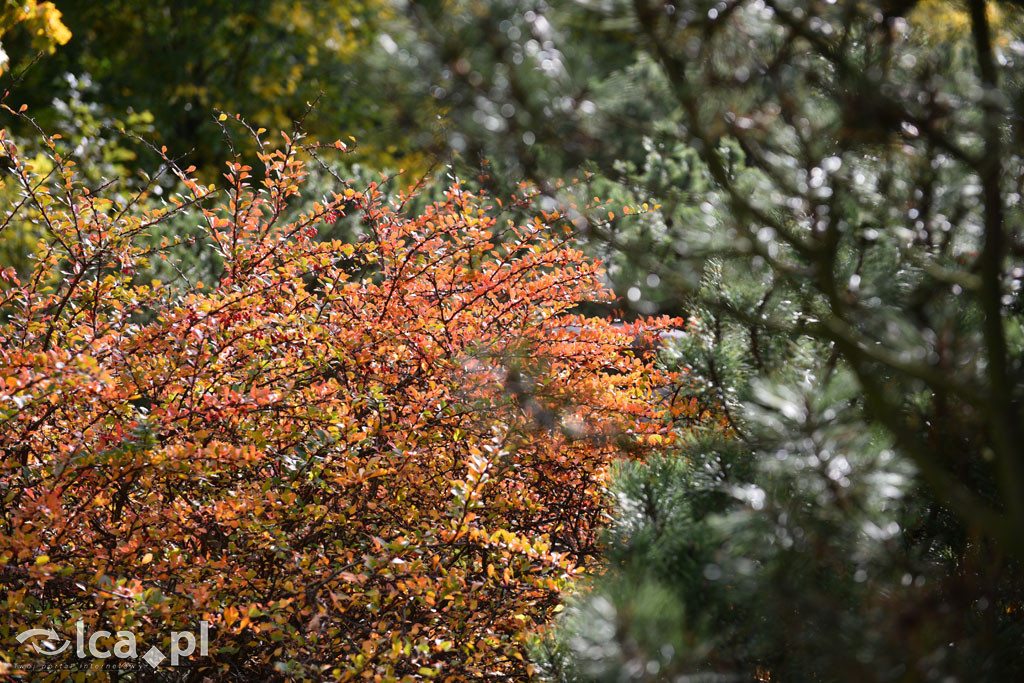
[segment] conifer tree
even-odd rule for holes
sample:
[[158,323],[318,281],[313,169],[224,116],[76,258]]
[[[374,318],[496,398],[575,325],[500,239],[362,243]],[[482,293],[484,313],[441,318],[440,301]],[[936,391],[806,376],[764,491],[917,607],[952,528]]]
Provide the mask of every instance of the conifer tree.
[[[462,150],[505,160],[561,201],[602,196],[626,205],[629,215],[612,219],[578,201],[577,229],[611,260],[610,277],[635,308],[690,316],[699,329],[666,348],[665,361],[687,371],[704,388],[691,399],[723,407],[731,434],[696,435],[660,459],[622,466],[616,483],[617,516],[607,538],[608,571],[566,611],[561,630],[537,654],[554,680],[901,680],[1016,680],[1024,675],[1021,562],[1024,553],[1022,423],[1024,331],[1020,293],[1024,247],[1020,208],[1023,43],[1020,10],[1011,2],[703,1],[637,0],[550,6],[540,3],[497,3],[474,25],[444,13],[418,13],[425,37],[421,63],[432,57],[462,127],[452,126]],[[593,173],[576,184],[551,182],[551,177],[580,167]],[[483,41],[473,33],[490,22],[500,29]],[[561,154],[540,142],[561,139]]]

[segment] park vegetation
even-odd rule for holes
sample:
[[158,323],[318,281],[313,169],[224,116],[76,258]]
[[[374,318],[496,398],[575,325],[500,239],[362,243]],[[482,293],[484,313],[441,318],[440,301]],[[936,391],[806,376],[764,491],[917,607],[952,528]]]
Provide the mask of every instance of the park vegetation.
[[1010,681],[1024,678],[1024,227],[1021,214],[1024,171],[1024,10],[1018,0],[744,0],[171,2],[130,6],[68,0],[0,12],[6,110],[0,160],[0,421],[0,570],[10,615],[0,652],[7,674],[33,654],[10,638],[25,627],[133,629],[149,644],[205,619],[211,624],[210,654],[153,674],[187,679],[609,681]]

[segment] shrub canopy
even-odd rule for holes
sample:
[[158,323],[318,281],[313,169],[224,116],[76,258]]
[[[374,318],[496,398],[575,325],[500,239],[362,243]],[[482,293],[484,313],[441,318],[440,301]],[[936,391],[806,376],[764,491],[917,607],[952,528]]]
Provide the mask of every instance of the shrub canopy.
[[[413,217],[403,212],[408,195],[388,203],[376,183],[358,189],[340,180],[330,199],[295,213],[307,155],[319,153],[295,135],[274,151],[260,140],[260,174],[237,159],[229,163],[224,190],[200,185],[164,155],[189,192],[154,210],[140,208],[147,198],[87,188],[50,138],[54,172],[38,178],[8,138],[1,139],[13,169],[3,180],[18,187],[22,198],[5,219],[33,221],[44,231],[27,278],[7,268],[0,298],[0,501],[0,575],[6,587],[4,637],[47,623],[70,640],[80,619],[88,632],[132,630],[143,644],[165,648],[171,630],[195,630],[200,618],[211,622],[209,657],[191,659],[189,675],[356,677],[411,680],[437,674],[442,680],[520,679],[531,668],[524,660],[525,635],[552,615],[565,581],[590,564],[606,501],[603,486],[609,463],[623,448],[637,455],[671,439],[671,418],[692,413],[692,406],[666,391],[675,378],[632,350],[635,340],[679,323],[668,318],[623,324],[573,314],[579,302],[608,299],[599,264],[574,249],[560,213],[501,223],[501,206],[454,183],[443,199]],[[149,279],[154,264],[183,248],[213,251],[219,272],[206,284],[182,273],[174,283]],[[201,222],[201,234],[168,237],[156,228],[184,213]],[[357,217],[361,236],[347,244],[317,231]],[[514,204],[528,211],[528,194]]]

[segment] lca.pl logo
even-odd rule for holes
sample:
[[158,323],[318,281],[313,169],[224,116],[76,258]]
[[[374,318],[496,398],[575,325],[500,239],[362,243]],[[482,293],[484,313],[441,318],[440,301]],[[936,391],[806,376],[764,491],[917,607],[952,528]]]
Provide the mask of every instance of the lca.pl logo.
[[[109,631],[99,630],[86,637],[85,624],[79,620],[76,624],[75,654],[79,658],[92,657],[98,659],[106,659],[112,656],[121,659],[138,659],[137,642],[134,633],[130,631],[120,630],[113,634]],[[63,653],[71,646],[71,641],[63,639],[53,628],[44,629],[36,628],[21,632],[16,637],[17,641],[22,644],[29,643],[36,653],[47,656],[55,656]],[[196,651],[197,639],[192,631],[172,631],[170,641],[170,666],[177,666],[182,658],[190,657]],[[168,657],[154,645],[140,658],[155,669],[161,665]],[[209,622],[204,620],[200,622],[199,653],[202,657],[207,655]],[[107,651],[100,646],[101,639],[108,639],[115,635],[117,639],[112,648]]]

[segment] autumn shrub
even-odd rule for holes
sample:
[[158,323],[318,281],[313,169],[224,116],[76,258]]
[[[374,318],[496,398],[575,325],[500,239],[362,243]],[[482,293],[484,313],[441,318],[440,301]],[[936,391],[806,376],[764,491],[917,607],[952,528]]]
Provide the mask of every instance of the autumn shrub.
[[[4,227],[14,219],[36,221],[42,233],[29,276],[6,269],[0,295],[0,579],[5,591],[0,656],[8,674],[39,656],[12,636],[29,628],[51,628],[70,641],[80,620],[87,631],[133,631],[140,655],[153,645],[167,652],[169,634],[209,622],[209,653],[180,662],[174,674],[183,680],[275,678],[405,680],[525,680],[533,669],[525,659],[527,639],[559,609],[559,590],[592,565],[606,505],[605,478],[611,461],[624,453],[637,458],[673,437],[673,424],[690,406],[668,390],[680,380],[635,351],[635,340],[680,323],[665,318],[624,324],[574,314],[580,302],[611,299],[598,264],[574,248],[562,215],[541,212],[525,225],[503,219],[501,205],[455,183],[442,200],[411,217],[374,184],[357,188],[340,179],[332,194],[290,220],[310,158],[324,153],[295,134],[273,149],[252,130],[260,149],[258,172],[237,158],[229,163],[222,189],[198,184],[161,151],[187,191],[155,207],[145,193],[121,196],[111,187],[87,187],[53,138],[49,140],[54,171],[40,178],[6,135],[0,138],[12,169],[2,181],[19,189],[18,203],[3,208]],[[161,227],[189,216],[202,227],[195,247],[210,251],[216,272],[211,281],[160,282],[147,275],[180,241]],[[329,222],[359,216],[361,235],[348,242],[331,239]]]

